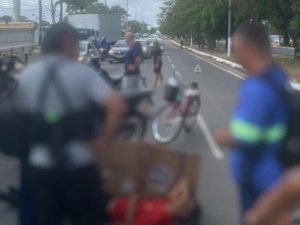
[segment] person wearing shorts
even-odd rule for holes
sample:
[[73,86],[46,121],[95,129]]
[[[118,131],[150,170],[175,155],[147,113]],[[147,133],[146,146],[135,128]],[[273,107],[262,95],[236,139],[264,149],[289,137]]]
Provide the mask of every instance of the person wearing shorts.
[[156,87],[159,83],[160,86],[163,82],[163,77],[161,72],[162,64],[162,53],[158,41],[155,41],[154,44],[154,49],[153,53],[154,59],[154,68],[155,78],[154,85],[152,86]]

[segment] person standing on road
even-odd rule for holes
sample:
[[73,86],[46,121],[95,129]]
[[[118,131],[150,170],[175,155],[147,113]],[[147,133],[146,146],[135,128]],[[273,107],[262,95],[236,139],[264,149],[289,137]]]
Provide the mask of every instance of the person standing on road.
[[263,26],[256,24],[247,24],[239,27],[234,34],[233,39],[233,45],[236,58],[242,66],[246,69],[248,76],[243,82],[240,89],[238,100],[230,125],[230,129],[224,129],[218,130],[215,134],[216,141],[221,145],[233,148],[230,155],[233,177],[239,188],[240,193],[242,213],[244,214],[249,208],[251,208],[259,196],[266,191],[280,179],[284,171],[278,156],[287,130],[288,112],[288,105],[281,96],[280,89],[284,90],[288,80],[286,75],[282,68],[273,62],[271,52],[271,48],[268,36]]
[[184,44],[184,40],[182,36],[181,35],[180,45],[181,43],[181,48],[183,48]]
[[[37,213],[38,225],[62,225],[66,218],[72,225],[99,225],[103,223],[103,212],[97,162],[97,158],[101,152],[107,150],[120,124],[126,108],[121,98],[113,92],[107,84],[99,76],[95,71],[77,61],[79,46],[79,39],[76,29],[67,24],[55,24],[46,34],[42,48],[43,56],[40,62],[26,69],[20,74],[18,94],[18,103],[20,110],[30,116],[33,123],[30,123],[30,131],[32,137],[29,155],[29,161]],[[105,108],[106,114],[102,132],[94,137],[82,131],[90,120],[90,102]]]
[[140,76],[140,64],[142,63],[143,57],[143,51],[141,45],[137,42],[135,40],[134,34],[131,32],[127,32],[125,35],[125,40],[129,48],[128,52],[126,53],[125,60],[125,78],[123,84],[124,88],[137,88],[139,84]]
[[153,53],[154,59],[154,65],[155,81],[153,86],[155,87],[159,84],[160,86],[163,82],[163,77],[161,73],[162,63],[162,52],[160,48],[160,45],[158,41],[155,41],[154,44],[154,49]]

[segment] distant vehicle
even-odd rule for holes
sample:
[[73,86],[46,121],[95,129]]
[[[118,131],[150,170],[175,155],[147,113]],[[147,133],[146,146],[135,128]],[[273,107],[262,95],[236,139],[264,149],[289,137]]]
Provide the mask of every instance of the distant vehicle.
[[122,24],[121,19],[119,15],[103,14],[78,14],[74,15],[69,15],[67,18],[67,22],[74,26],[79,32],[81,36],[81,40],[90,40],[94,38],[99,42],[104,36],[108,42],[115,42],[121,38],[122,30]]
[[99,40],[99,31],[93,30],[95,29],[85,28],[78,28],[76,29],[79,34],[81,42],[82,41],[90,41],[94,39]]
[[153,47],[154,49],[154,42],[158,39],[152,38],[148,38],[150,37],[146,38],[146,40],[148,44],[151,49],[152,55],[153,53],[153,49],[154,51]]
[[164,51],[165,47],[164,49],[164,44],[163,40],[159,38],[155,38],[151,37],[152,38],[148,37],[150,38],[146,38],[146,40],[148,43],[148,44],[151,48],[152,53],[153,53],[154,43],[156,41],[158,41],[159,45],[160,45],[161,51]]
[[152,34],[148,37],[151,38],[159,39],[161,37],[157,34]]
[[78,61],[82,63],[86,63],[88,62],[92,59],[100,59],[99,51],[98,50],[94,44],[88,41],[80,41],[79,46],[79,54]]
[[280,36],[278,35],[269,35],[269,37],[271,44],[276,45],[276,46],[280,45]]
[[152,57],[152,49],[146,40],[140,39],[135,40],[140,43],[142,47],[143,51],[144,58],[149,59]]
[[118,40],[115,45],[111,48],[108,55],[109,59],[109,62],[112,63],[116,62],[120,62],[124,61],[126,54],[129,49],[129,47],[125,41],[126,40]]
[[158,41],[160,45],[161,51],[164,51],[165,49],[164,41],[160,38],[158,38],[157,41]]

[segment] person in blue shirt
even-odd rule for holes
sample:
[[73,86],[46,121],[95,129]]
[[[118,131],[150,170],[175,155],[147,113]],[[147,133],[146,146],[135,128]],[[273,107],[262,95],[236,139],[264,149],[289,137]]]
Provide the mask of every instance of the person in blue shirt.
[[139,75],[140,71],[140,65],[142,61],[143,57],[143,52],[141,47],[139,43],[135,41],[134,34],[131,32],[127,32],[125,35],[125,40],[128,46],[129,46],[129,50],[126,55],[125,58],[125,73],[128,75]]
[[107,50],[108,48],[108,43],[105,37],[104,36],[99,44],[99,48],[102,48]]
[[239,188],[240,193],[242,213],[244,214],[248,209],[252,207],[256,200],[261,195],[271,187],[280,179],[283,174],[284,170],[279,160],[278,154],[284,139],[287,130],[288,110],[288,106],[279,90],[283,91],[288,81],[286,74],[280,66],[275,64],[272,59],[270,42],[267,34],[263,26],[256,24],[246,24],[239,27],[236,31],[233,37],[233,46],[236,58],[240,64],[244,67],[248,74],[241,86],[236,107],[231,120],[229,129],[221,129],[215,132],[215,140],[221,145],[226,146],[231,148],[230,160],[232,169],[233,177]]
[[129,47],[129,49],[126,54],[125,59],[125,78],[123,82],[123,88],[137,88],[139,84],[140,72],[140,64],[142,63],[143,57],[143,51],[141,46],[139,42],[136,41],[133,33],[128,31],[125,35],[125,40],[127,44]]

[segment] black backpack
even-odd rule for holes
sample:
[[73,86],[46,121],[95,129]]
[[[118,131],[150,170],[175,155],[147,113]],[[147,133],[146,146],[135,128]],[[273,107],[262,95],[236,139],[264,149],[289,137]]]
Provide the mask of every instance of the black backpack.
[[300,165],[300,91],[296,90],[290,88],[290,89],[286,90],[286,93],[284,94],[283,95],[287,102],[289,107],[289,111],[288,128],[286,136],[284,142],[284,144],[279,154],[280,160],[285,167],[288,168],[296,165]]
[[19,61],[16,57],[9,57],[0,59],[0,151],[5,154],[9,156],[20,157],[21,149],[25,149],[22,147],[26,146],[27,134],[24,130],[25,128],[25,120],[23,119],[21,114],[19,114],[16,108],[15,96],[17,87],[17,82],[13,75],[15,68],[16,62]]
[[[57,73],[59,65],[51,64],[46,70],[48,73],[45,78],[40,87],[39,94],[37,100],[37,109],[35,113],[29,113],[23,117],[27,119],[26,128],[28,134],[30,145],[34,145],[39,144],[48,146],[55,164],[55,168],[59,167],[63,168],[68,165],[68,159],[65,150],[65,146],[72,141],[81,141],[85,142],[98,135],[101,133],[106,114],[105,109],[98,104],[100,103],[88,102],[86,107],[77,110],[72,106],[72,102],[70,97],[66,91]],[[60,115],[52,112],[44,112],[49,90],[50,87],[54,87],[56,92],[59,96],[61,101],[66,108],[66,112]]]
[[288,118],[287,131],[283,144],[279,152],[279,159],[285,168],[288,168],[293,166],[300,165],[300,91],[293,89],[291,85],[286,85],[286,88],[279,87],[274,81],[269,74],[266,74],[265,77],[268,83],[272,85],[272,87],[278,94],[280,98],[281,98],[287,103],[289,114]]

